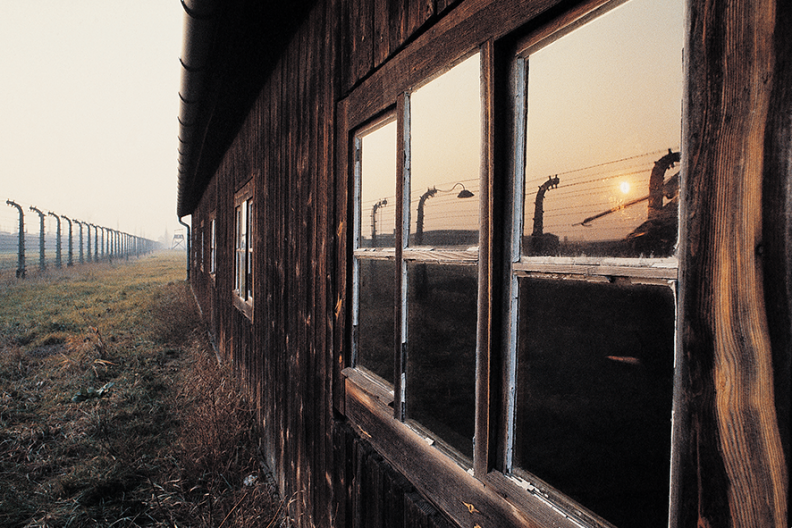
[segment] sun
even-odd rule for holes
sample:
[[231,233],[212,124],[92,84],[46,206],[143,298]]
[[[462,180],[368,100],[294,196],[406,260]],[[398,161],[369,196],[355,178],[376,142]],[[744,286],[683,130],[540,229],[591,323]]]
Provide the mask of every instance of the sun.
[[623,181],[620,185],[620,191],[624,194],[628,194],[630,191],[631,186],[629,182],[627,181]]

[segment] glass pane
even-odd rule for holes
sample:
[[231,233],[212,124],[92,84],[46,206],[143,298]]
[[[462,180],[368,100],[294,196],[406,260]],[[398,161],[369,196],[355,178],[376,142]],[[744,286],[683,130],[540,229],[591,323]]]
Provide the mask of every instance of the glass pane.
[[668,256],[673,253],[677,236],[678,167],[681,125],[683,12],[681,0],[662,1],[631,0],[528,56],[528,102],[523,249],[525,255]]
[[359,247],[395,247],[396,177],[396,121],[391,121],[383,126],[360,136],[360,189],[359,228],[360,238]]
[[410,146],[411,158],[410,208],[411,222],[409,245],[450,246],[470,247],[478,244],[479,214],[478,206],[481,136],[480,58],[478,53],[412,93],[410,100],[411,132]]
[[475,409],[475,364],[477,309],[477,269],[475,265],[445,265],[408,263],[408,341],[406,406],[407,418],[417,421],[461,453],[472,459]]
[[618,526],[667,526],[675,311],[673,290],[664,286],[620,286],[616,284],[542,280],[519,278],[520,310],[514,457],[515,466],[532,473]]
[[360,285],[356,366],[362,366],[384,379],[392,385],[394,380],[395,342],[394,333],[395,301],[394,297],[396,268],[394,261],[359,260],[359,275]]

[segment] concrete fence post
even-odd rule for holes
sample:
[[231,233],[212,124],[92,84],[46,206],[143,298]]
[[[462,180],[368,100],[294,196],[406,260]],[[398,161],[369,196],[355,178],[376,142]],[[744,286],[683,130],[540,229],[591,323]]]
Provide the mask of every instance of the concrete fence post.
[[61,226],[60,217],[56,214],[52,212],[48,212],[48,216],[53,216],[56,220],[56,268],[62,268],[61,255]]
[[45,258],[45,224],[44,219],[46,215],[41,211],[34,206],[30,206],[30,210],[35,212],[39,215],[40,221],[39,248],[39,256],[40,270],[43,271],[46,269]]
[[17,208],[19,212],[19,229],[18,252],[18,263],[16,273],[16,278],[25,278],[26,273],[25,266],[25,253],[24,230],[24,213],[22,207],[10,200],[7,200],[6,204]]

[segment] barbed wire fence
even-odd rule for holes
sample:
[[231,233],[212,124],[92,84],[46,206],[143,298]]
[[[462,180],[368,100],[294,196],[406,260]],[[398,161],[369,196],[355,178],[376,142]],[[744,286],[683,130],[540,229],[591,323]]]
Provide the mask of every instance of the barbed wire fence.
[[115,260],[124,260],[152,252],[157,246],[157,242],[118,230],[84,221],[52,211],[41,209],[33,205],[19,203],[8,199],[0,210],[0,276],[14,273],[17,278],[25,278],[28,274],[98,262],[111,262]]

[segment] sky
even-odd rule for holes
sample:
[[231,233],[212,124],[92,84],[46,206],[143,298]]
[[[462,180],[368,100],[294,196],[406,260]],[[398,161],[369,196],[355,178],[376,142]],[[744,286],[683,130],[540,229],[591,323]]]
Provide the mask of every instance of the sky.
[[[0,200],[0,231],[16,231],[17,209],[4,204],[9,198],[22,206],[27,214],[29,206],[155,240],[183,229],[176,217],[179,91],[183,12],[179,0],[0,0]],[[39,220],[31,211],[25,221]]]
[[[555,40],[547,39],[519,56],[525,61],[526,81],[525,160],[524,234],[532,234],[537,189],[550,178],[558,174],[561,183],[544,195],[544,231],[571,241],[618,240],[628,235],[647,218],[647,200],[584,224],[587,218],[642,198],[648,194],[648,181],[654,162],[669,151],[680,149],[682,93],[683,13],[681,0],[634,0],[617,7]],[[474,55],[412,92],[410,107],[411,145],[411,231],[414,227],[418,198],[429,186],[448,191],[458,181],[480,197],[478,180],[480,171],[481,105],[479,86],[479,57]],[[377,209],[378,234],[392,233],[394,228],[395,162],[395,122],[363,132],[360,232],[363,237],[370,236],[372,206],[380,200],[388,199],[388,206]],[[439,193],[425,202],[425,229],[470,229],[478,227],[478,201],[473,199],[458,200],[455,192]],[[665,173],[667,181],[676,170]]]

